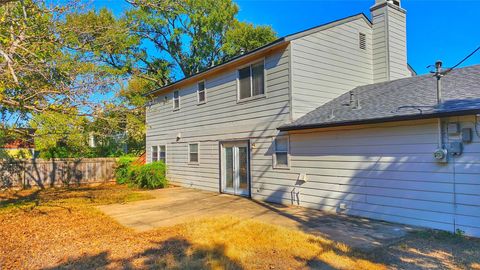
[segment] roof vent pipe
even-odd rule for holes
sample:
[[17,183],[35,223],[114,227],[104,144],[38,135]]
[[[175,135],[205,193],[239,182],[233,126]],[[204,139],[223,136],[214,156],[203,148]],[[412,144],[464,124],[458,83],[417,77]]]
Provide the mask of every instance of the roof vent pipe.
[[349,106],[353,109],[358,109],[360,107],[359,100],[354,91],[352,90],[349,92],[350,96]]
[[442,103],[442,90],[441,79],[444,75],[442,72],[442,61],[438,60],[435,64],[435,68],[436,70],[434,76],[436,77],[437,81],[437,104],[439,107]]

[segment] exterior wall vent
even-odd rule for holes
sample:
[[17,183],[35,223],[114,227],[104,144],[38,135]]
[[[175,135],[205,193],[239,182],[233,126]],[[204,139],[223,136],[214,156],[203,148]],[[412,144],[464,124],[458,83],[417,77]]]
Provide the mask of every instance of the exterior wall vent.
[[366,34],[362,33],[359,33],[359,48],[363,50],[366,50]]

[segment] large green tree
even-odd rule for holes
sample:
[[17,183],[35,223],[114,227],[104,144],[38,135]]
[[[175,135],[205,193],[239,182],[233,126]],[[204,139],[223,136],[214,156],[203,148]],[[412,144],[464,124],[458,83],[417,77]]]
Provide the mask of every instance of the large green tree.
[[88,125],[88,120],[86,117],[78,116],[74,114],[66,114],[55,112],[46,112],[42,114],[35,114],[30,121],[30,126],[35,129],[35,144],[36,150],[40,152],[41,157],[47,158],[80,157],[88,155],[89,150],[87,142],[88,134],[85,130]]
[[[60,146],[74,150],[86,144],[86,138],[93,133],[105,146],[120,134],[127,135],[125,141],[136,149],[145,142],[145,93],[182,77],[187,76],[272,41],[276,38],[273,30],[267,26],[258,26],[240,21],[236,18],[239,8],[232,0],[127,0],[131,5],[124,13],[117,16],[107,9],[95,10],[84,6],[81,0],[60,2],[55,6],[40,0],[0,0],[0,115],[3,121],[2,127],[17,121],[5,120],[5,116],[16,116],[38,128],[39,146],[46,149]],[[102,98],[111,92],[115,92],[115,97],[112,101]],[[61,128],[74,126],[70,131],[58,132]]]
[[[258,26],[238,21],[236,17],[239,10],[238,6],[232,0],[164,0],[160,1],[150,0],[127,0],[134,8],[126,13],[127,19],[133,27],[136,34],[147,42],[153,44],[160,54],[180,69],[181,76],[189,76],[210,66],[221,62],[243,51],[248,51],[274,40],[276,35],[272,28],[267,26]],[[246,37],[254,39],[245,43]]]
[[136,0],[128,1],[132,7],[121,16],[116,18],[108,9],[71,14],[67,17],[64,27],[66,31],[65,39],[82,57],[108,69],[117,70],[117,75],[128,78],[116,96],[123,102],[105,107],[102,114],[91,125],[97,137],[107,142],[116,132],[122,131],[128,135],[129,144],[131,149],[144,144],[145,93],[168,83],[173,79],[190,75],[242,53],[256,48],[276,39],[275,33],[269,26],[257,26],[237,20],[238,6],[230,0],[178,0],[157,1]]
[[70,6],[47,6],[44,1],[28,0],[13,0],[0,3],[0,110],[2,114],[18,115],[27,118],[33,113],[56,112],[69,114],[73,111],[86,114],[93,111],[86,106],[92,105],[91,95],[108,91],[110,86],[114,83],[116,78],[107,75],[104,70],[89,61],[84,61],[81,56],[68,47],[63,38],[61,26],[64,17],[74,9]]

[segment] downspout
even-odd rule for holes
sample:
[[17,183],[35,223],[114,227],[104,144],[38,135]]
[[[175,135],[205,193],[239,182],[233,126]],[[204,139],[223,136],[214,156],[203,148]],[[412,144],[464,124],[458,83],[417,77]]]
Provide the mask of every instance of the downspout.
[[[437,106],[438,108],[443,105],[442,104],[442,91],[441,87],[442,87],[441,83],[441,79],[444,75],[442,73],[442,62],[438,60],[435,64],[436,71],[434,76],[436,77],[437,81],[437,87],[436,91],[437,97]],[[442,123],[441,118],[437,118],[438,124],[438,147],[439,149],[443,149],[443,140],[442,127]]]
[[[437,106],[439,109],[442,105],[442,84],[441,80],[445,73],[442,73],[442,62],[438,60],[435,64],[436,71],[434,76],[436,77],[437,81],[436,89],[437,99]],[[453,211],[454,211],[453,218],[453,232],[455,233],[457,230],[456,218],[457,212],[456,186],[455,158],[453,156],[453,162],[452,166],[453,170]],[[438,118],[438,144],[439,142],[438,148],[443,150],[446,154],[445,158],[448,163],[448,152],[445,151],[444,146],[443,138],[442,123],[441,118]]]

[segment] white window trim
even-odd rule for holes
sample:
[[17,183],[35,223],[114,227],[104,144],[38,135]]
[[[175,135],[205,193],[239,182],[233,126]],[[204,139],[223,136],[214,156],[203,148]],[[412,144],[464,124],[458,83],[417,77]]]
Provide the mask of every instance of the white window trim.
[[163,147],[165,148],[165,159],[164,164],[167,164],[167,146],[166,144],[162,144],[160,145],[158,145],[158,161],[160,161],[160,147],[164,146]]
[[[189,142],[188,145],[188,164],[195,165],[199,165],[200,163],[200,143],[198,142]],[[190,155],[191,151],[190,150],[190,145],[193,144],[197,144],[197,154],[198,156],[197,161],[191,161],[190,159]]]
[[[236,73],[237,95],[237,103],[241,103],[259,99],[266,98],[267,96],[267,78],[266,61],[265,57],[260,60],[251,62],[247,64],[240,66],[236,69]],[[262,62],[263,62],[264,69],[263,71],[264,81],[263,79],[264,85],[264,94],[260,95],[253,96],[253,74],[251,69],[252,65],[256,64]],[[239,77],[239,73],[240,72],[238,71],[248,66],[250,66],[250,86],[251,96],[247,98],[240,99],[240,86]]]
[[[176,90],[172,92],[173,94],[172,98],[173,104],[173,111],[177,111],[180,110],[181,106],[181,99],[180,90]],[[178,92],[178,105],[179,105],[177,109],[175,106],[175,92]]]
[[[201,105],[207,103],[207,87],[206,80],[202,80],[197,82],[197,105]],[[200,101],[200,97],[199,92],[200,92],[198,86],[198,85],[203,82],[204,84],[204,97],[205,97],[204,101]]]
[[[272,158],[272,167],[275,169],[290,170],[291,163],[290,148],[290,136],[286,135],[282,135],[272,138],[273,151]],[[276,139],[279,138],[286,138],[287,142],[287,166],[278,166],[276,160],[277,162],[276,155]]]

